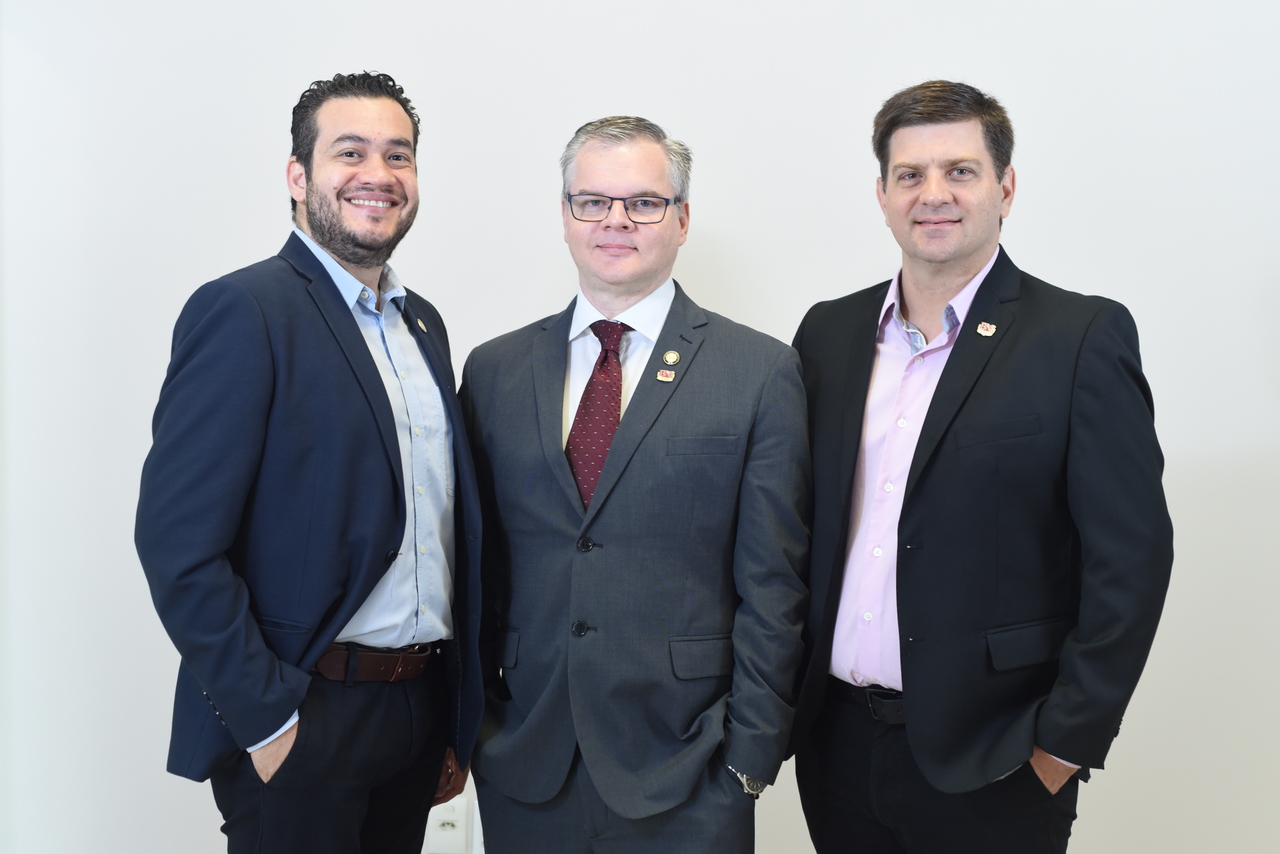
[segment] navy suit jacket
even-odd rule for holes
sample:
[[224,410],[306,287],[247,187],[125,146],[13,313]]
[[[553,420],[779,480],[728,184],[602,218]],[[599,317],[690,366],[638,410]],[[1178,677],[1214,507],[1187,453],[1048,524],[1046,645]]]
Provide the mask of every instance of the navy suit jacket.
[[[1154,430],[1151,394],[1142,373],[1135,325],[1124,307],[1110,300],[1063,291],[1018,270],[1003,250],[974,298],[928,409],[909,472],[898,528],[897,601],[908,738],[917,764],[934,787],[950,793],[977,789],[1028,760],[1034,745],[1081,766],[1101,768],[1148,655],[1163,603],[1172,561],[1172,531],[1161,484],[1163,460]],[[852,487],[887,283],[812,307],[796,335],[808,398],[815,484],[808,661],[804,670],[793,745],[799,748],[823,704],[849,539]],[[995,327],[987,336],[976,331],[983,321]]]
[[[310,669],[367,597],[401,546],[406,522],[403,475],[392,410],[372,357],[347,304],[321,263],[295,234],[278,255],[202,286],[189,300],[175,326],[171,359],[153,421],[154,443],[143,470],[135,539],[157,612],[181,656],[167,769],[199,781],[240,751],[272,735],[301,704],[311,678]],[[464,767],[470,760],[483,704],[478,660],[480,511],[474,471],[456,394],[445,327],[431,304],[409,292],[404,313],[442,392],[452,432],[456,478],[456,550],[453,612],[458,652],[448,660],[452,719],[450,742]]]

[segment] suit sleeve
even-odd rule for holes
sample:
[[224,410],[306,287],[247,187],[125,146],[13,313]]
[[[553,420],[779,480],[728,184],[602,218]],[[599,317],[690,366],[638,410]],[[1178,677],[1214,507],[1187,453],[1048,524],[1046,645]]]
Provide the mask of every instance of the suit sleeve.
[[511,699],[500,677],[497,646],[501,621],[500,616],[504,609],[505,591],[502,574],[496,569],[503,564],[498,558],[499,553],[505,552],[500,540],[497,510],[493,503],[493,478],[475,407],[475,355],[474,350],[464,364],[462,381],[459,391],[459,397],[476,471],[482,518],[496,522],[484,525],[481,549],[481,616],[479,630],[479,657],[482,680],[487,691],[496,692],[499,699]]
[[273,362],[267,328],[257,301],[241,287],[224,281],[204,286],[188,302],[176,324],[170,365],[153,419],[153,445],[143,469],[135,533],[136,545],[159,617],[184,660],[241,749],[268,738],[298,709],[311,677],[278,659],[267,647],[251,612],[249,591],[229,560],[262,455],[273,392]]
[[794,711],[794,686],[803,651],[801,632],[807,600],[806,584],[812,487],[807,432],[806,406],[797,353],[788,347],[775,362],[762,392],[753,428],[750,433],[739,497],[739,514],[734,553],[734,579],[741,601],[736,611],[733,632],[734,666],[724,750],[725,762],[737,770],[772,784],[786,753]]
[[1037,719],[1037,743],[1050,754],[1083,766],[1101,768],[1147,658],[1161,612],[1172,565],[1172,527],[1161,486],[1163,459],[1154,430],[1152,398],[1141,369],[1136,328],[1129,313],[1119,304],[1108,302],[1085,334],[1079,354],[1072,399],[1067,458],[1067,500],[1080,542],[1081,590],[1078,625],[1067,638],[1060,658],[1059,676]]

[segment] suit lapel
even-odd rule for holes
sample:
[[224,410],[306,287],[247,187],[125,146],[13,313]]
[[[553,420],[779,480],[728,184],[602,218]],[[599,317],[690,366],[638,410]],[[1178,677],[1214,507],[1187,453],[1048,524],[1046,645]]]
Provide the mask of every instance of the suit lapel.
[[538,429],[547,463],[574,507],[582,514],[585,510],[565,453],[563,437],[563,416],[568,347],[568,330],[573,318],[576,297],[564,312],[548,321],[533,342],[532,367]]
[[395,431],[394,418],[384,385],[365,341],[352,315],[351,309],[344,302],[338,289],[321,263],[301,240],[293,233],[279,255],[310,280],[308,291],[339,345],[359,383],[377,425],[380,438],[397,482],[398,494],[402,493],[404,488],[399,446]]
[[[677,283],[676,293],[662,330],[632,395],[609,450],[602,473],[584,522],[584,530],[603,505],[645,437],[690,370],[705,337],[698,329],[707,323],[706,315],[683,291]],[[674,380],[667,382],[657,380],[657,371],[668,368],[662,361],[662,354],[670,350],[680,352],[680,363],[674,370]]]
[[854,309],[848,321],[849,339],[852,343],[848,350],[844,373],[832,387],[847,390],[842,416],[842,426],[840,483],[841,489],[839,500],[847,502],[851,500],[853,479],[865,418],[866,402],[877,350],[879,324],[884,301],[889,286],[888,282],[868,293],[867,299]]
[[[932,398],[916,447],[903,500],[908,500],[922,470],[934,453],[940,441],[985,368],[990,358],[1015,321],[1016,314],[1006,303],[1017,300],[1020,290],[1020,272],[1001,248],[996,262],[976,294],[964,321],[956,330],[957,338]],[[990,336],[978,334],[977,326],[985,322],[996,326]]]
[[440,390],[455,448],[455,468],[456,458],[463,455],[458,449],[469,455],[465,427],[459,402],[457,398],[451,362],[442,337],[428,331],[431,327],[424,323],[412,304],[410,297],[406,296],[403,302],[403,316],[412,336],[417,343]]

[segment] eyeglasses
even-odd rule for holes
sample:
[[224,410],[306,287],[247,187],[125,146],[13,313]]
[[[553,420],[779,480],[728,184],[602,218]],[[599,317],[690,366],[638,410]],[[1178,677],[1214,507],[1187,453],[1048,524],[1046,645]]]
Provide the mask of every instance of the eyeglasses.
[[572,216],[579,221],[592,222],[602,221],[609,217],[614,201],[621,201],[627,216],[632,222],[640,224],[651,224],[661,222],[664,218],[667,207],[672,203],[673,199],[651,196],[641,196],[621,198],[590,194],[573,194],[566,196]]

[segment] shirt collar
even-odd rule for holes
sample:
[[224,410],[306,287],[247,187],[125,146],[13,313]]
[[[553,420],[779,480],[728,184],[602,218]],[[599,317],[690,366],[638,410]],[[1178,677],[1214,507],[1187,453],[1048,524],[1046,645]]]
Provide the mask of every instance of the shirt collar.
[[[326,269],[348,307],[352,310],[357,302],[361,302],[376,312],[377,295],[368,289],[348,271],[331,255],[300,229],[295,227],[294,232],[312,252]],[[392,269],[388,264],[383,270],[380,287],[386,300],[397,300],[403,298],[407,293]],[[397,301],[397,308],[401,307]]]
[[[987,263],[948,304],[944,310],[943,317],[944,334],[949,337],[954,330],[963,323],[977,291],[994,265],[999,255],[999,247]],[[910,333],[916,328],[902,316],[900,302],[901,268],[893,279],[882,307],[881,322],[882,331],[889,316],[904,329],[913,340],[913,353],[923,348],[923,336],[919,348],[915,347],[915,336]]]
[[[656,341],[664,325],[675,294],[675,283],[671,277],[661,286],[617,316],[613,320],[623,322],[652,342]],[[572,341],[587,332],[592,323],[605,318],[580,290],[569,331],[568,341]]]

